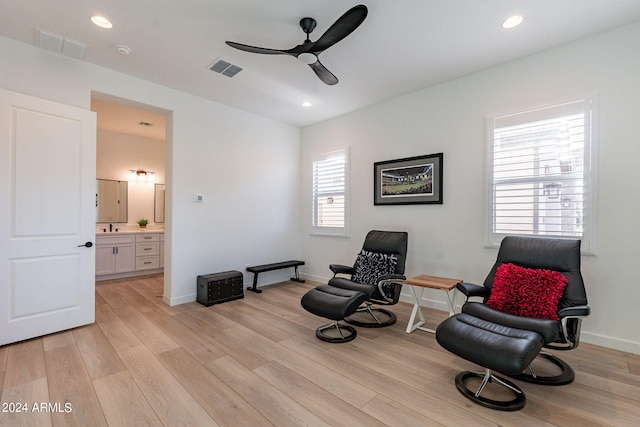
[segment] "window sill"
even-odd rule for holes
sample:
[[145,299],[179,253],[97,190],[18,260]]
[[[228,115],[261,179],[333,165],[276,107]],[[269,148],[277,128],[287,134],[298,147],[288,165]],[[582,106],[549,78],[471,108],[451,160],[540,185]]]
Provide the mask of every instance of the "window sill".
[[323,237],[344,238],[350,238],[349,234],[341,233],[323,232],[317,231],[313,231],[308,235],[313,236]]

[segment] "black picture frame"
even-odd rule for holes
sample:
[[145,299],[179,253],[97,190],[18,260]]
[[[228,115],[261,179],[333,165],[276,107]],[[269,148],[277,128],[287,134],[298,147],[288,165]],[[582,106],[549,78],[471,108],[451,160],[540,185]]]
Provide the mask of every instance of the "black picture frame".
[[432,154],[386,161],[374,162],[374,205],[401,205],[424,204],[443,204],[443,153]]

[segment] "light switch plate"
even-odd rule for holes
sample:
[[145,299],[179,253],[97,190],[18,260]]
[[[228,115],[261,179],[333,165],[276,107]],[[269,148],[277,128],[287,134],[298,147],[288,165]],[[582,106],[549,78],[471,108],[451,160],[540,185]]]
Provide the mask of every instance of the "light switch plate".
[[195,194],[194,197],[194,201],[200,203],[204,201],[204,195],[202,194]]

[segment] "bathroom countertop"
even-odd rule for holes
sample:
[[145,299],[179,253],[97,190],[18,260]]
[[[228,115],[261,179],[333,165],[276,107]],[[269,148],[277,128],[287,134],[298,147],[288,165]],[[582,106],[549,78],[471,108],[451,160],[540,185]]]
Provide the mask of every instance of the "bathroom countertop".
[[104,227],[96,230],[96,235],[107,235],[130,234],[153,233],[164,233],[165,231],[164,229],[160,229],[154,228],[147,229],[133,228],[121,229],[118,231],[111,231],[113,232],[105,231],[107,232],[102,231]]

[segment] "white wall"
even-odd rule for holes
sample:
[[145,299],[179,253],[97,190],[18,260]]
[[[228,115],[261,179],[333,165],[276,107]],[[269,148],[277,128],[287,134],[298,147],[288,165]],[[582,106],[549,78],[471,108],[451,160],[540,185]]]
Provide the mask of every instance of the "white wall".
[[[196,280],[194,274],[206,274],[231,269],[244,270],[246,266],[295,259],[300,254],[299,217],[299,129],[219,106],[204,100],[192,99],[186,109],[174,110],[174,149],[172,158],[173,188],[167,195],[167,203],[172,209],[167,215],[175,236],[179,236],[183,244],[180,248],[173,246],[174,263],[182,266],[180,282]],[[260,284],[289,280],[290,271],[281,270],[260,276]],[[204,195],[204,203],[194,203],[195,193]],[[245,281],[252,281],[252,274],[245,275]],[[185,122],[190,124],[178,129],[177,125]]]
[[[165,184],[165,142],[148,138],[106,130],[97,130],[96,175],[98,179],[128,181],[128,208],[127,223],[136,227],[138,219],[146,218],[150,224],[154,224],[154,204],[155,188],[154,183]],[[151,171],[155,172],[153,181],[139,180],[131,177],[130,173],[131,169]]]
[[[496,250],[485,248],[485,117],[593,95],[599,95],[599,167],[597,256],[583,257],[583,270],[593,314],[584,322],[583,340],[640,354],[640,331],[637,327],[640,304],[640,287],[636,285],[635,263],[637,259],[635,221],[640,208],[639,128],[640,94],[640,24],[635,24],[447,83],[304,129],[300,148],[300,130],[171,89],[0,37],[0,84],[2,88],[89,109],[92,90],[171,111],[167,132],[167,255],[165,300],[172,304],[195,300],[195,276],[230,269],[244,270],[245,265],[300,257],[308,262],[304,270],[309,278],[327,279],[329,262],[352,263],[369,228],[408,230],[410,236],[407,275],[426,273],[480,282],[495,259]],[[310,237],[310,153],[351,145],[352,183],[351,239]],[[400,206],[372,206],[373,162],[444,151],[444,205]],[[289,271],[266,273],[263,281],[271,283],[288,278]],[[434,305],[445,308],[440,295],[428,293]],[[193,203],[195,192],[206,196],[203,204]]]
[[[640,153],[640,54],[640,22],[415,93],[303,129],[301,158],[302,212],[302,258],[310,261],[305,269],[307,277],[322,280],[329,278],[328,264],[333,263],[352,264],[366,232],[371,229],[407,230],[410,236],[406,275],[426,274],[458,278],[481,283],[494,261],[497,251],[485,247],[485,231],[487,227],[486,200],[485,117],[514,112],[594,95],[599,99],[597,142],[598,157],[597,236],[596,256],[583,256],[583,271],[592,313],[583,324],[583,341],[640,353],[640,329],[637,325],[640,308],[640,288],[637,284],[638,234],[635,226],[640,208],[640,169],[637,164]],[[307,218],[311,219],[310,177],[311,153],[328,151],[346,145],[351,145],[351,239],[310,236]],[[373,206],[373,162],[444,151],[444,205]],[[443,296],[434,291],[428,294],[428,304],[445,309]]]
[[[165,287],[165,302],[175,304],[196,300],[196,275],[234,269],[243,271],[247,264],[278,261],[299,257],[299,151],[300,129],[282,124],[142,80],[0,37],[0,87],[5,89],[84,108],[89,111],[92,91],[113,96],[156,107],[170,113],[167,135],[167,201]],[[290,272],[282,270],[261,277],[261,284],[281,281],[289,277]],[[204,193],[205,203],[193,203],[193,193]]]

